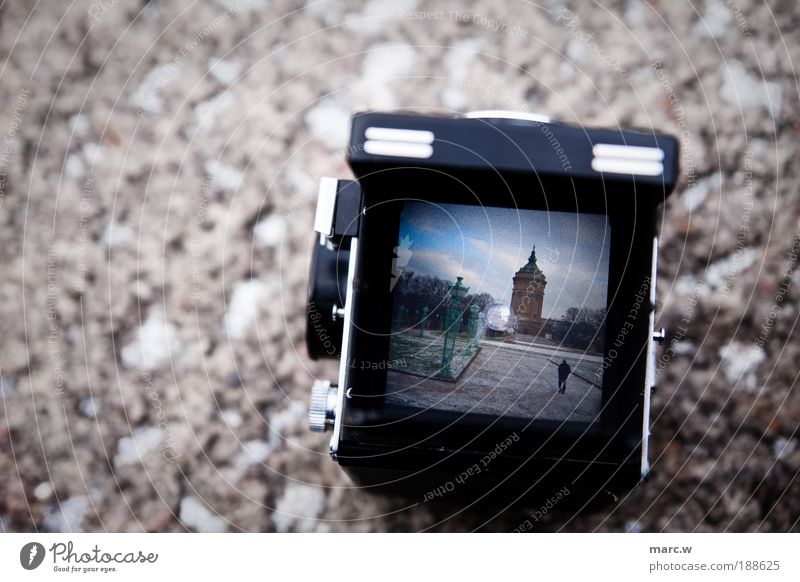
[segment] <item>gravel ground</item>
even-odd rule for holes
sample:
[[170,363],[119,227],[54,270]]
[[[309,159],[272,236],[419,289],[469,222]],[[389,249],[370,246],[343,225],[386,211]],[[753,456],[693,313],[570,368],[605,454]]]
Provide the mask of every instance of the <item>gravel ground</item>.
[[[306,431],[304,412],[312,379],[334,375],[332,364],[309,361],[303,342],[305,284],[316,183],[321,175],[348,176],[342,156],[351,112],[367,109],[461,110],[495,108],[541,111],[575,124],[656,128],[681,138],[683,181],[664,209],[659,321],[672,334],[659,366],[659,388],[654,400],[651,480],[611,507],[590,512],[554,511],[534,524],[536,530],[687,531],[797,531],[800,517],[800,470],[797,324],[800,280],[800,123],[795,63],[800,63],[800,9],[796,1],[719,0],[585,3],[473,2],[217,0],[208,2],[119,0],[36,3],[17,1],[0,3],[0,338],[0,531],[461,531],[479,528],[487,517],[387,499],[356,490],[325,453],[327,437]],[[485,529],[510,531],[529,516],[520,509],[499,514]]]

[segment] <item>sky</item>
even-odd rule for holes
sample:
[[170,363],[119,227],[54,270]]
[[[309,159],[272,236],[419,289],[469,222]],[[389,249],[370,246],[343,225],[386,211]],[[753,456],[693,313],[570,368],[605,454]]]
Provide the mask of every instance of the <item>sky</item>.
[[605,215],[487,207],[414,201],[405,203],[401,219],[399,244],[408,263],[401,269],[454,281],[457,276],[462,276],[470,294],[489,292],[498,302],[510,304],[513,276],[526,262],[535,243],[537,263],[547,279],[542,317],[559,319],[569,307],[602,308],[606,306],[610,241],[610,228]]

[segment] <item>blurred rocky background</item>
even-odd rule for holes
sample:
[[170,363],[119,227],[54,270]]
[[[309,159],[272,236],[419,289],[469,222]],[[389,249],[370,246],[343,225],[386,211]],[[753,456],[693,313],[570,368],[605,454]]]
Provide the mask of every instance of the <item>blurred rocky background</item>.
[[762,2],[742,0],[568,2],[423,2],[415,0],[212,0],[204,1],[80,0],[73,3],[4,2],[0,13],[0,531],[417,531],[512,530],[531,515],[517,509],[489,517],[382,498],[354,488],[326,453],[327,436],[312,434],[305,428],[305,409],[312,379],[333,376],[334,365],[309,361],[304,344],[304,299],[317,180],[323,175],[348,176],[343,154],[351,114],[357,110],[402,108],[440,112],[495,108],[542,112],[570,123],[655,129],[675,134],[682,143],[682,181],[663,214],[659,322],[671,332],[661,360],[653,413],[652,476],[646,484],[602,511],[549,513],[533,525],[536,531],[785,531],[799,528],[800,471],[797,320],[800,297],[800,124],[796,67],[800,62],[800,8],[795,0]]

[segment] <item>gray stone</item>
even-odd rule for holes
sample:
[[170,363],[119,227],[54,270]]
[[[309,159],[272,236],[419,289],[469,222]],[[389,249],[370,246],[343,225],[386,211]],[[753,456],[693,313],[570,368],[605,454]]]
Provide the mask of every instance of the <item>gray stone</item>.
[[300,532],[310,532],[315,530],[318,518],[325,508],[326,500],[325,492],[321,488],[289,481],[283,494],[278,500],[272,516],[272,522],[276,531],[281,532],[295,531]]
[[191,496],[181,498],[179,514],[179,519],[184,525],[197,532],[204,533],[221,533],[226,531],[227,525],[225,520],[211,511],[208,507],[195,497]]

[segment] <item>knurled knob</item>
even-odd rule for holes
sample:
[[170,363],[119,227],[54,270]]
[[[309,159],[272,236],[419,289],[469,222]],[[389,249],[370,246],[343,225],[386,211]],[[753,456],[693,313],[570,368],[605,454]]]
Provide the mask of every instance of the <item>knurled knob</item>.
[[323,432],[333,427],[335,419],[338,388],[326,380],[315,380],[312,387],[309,405],[309,427],[312,431]]

